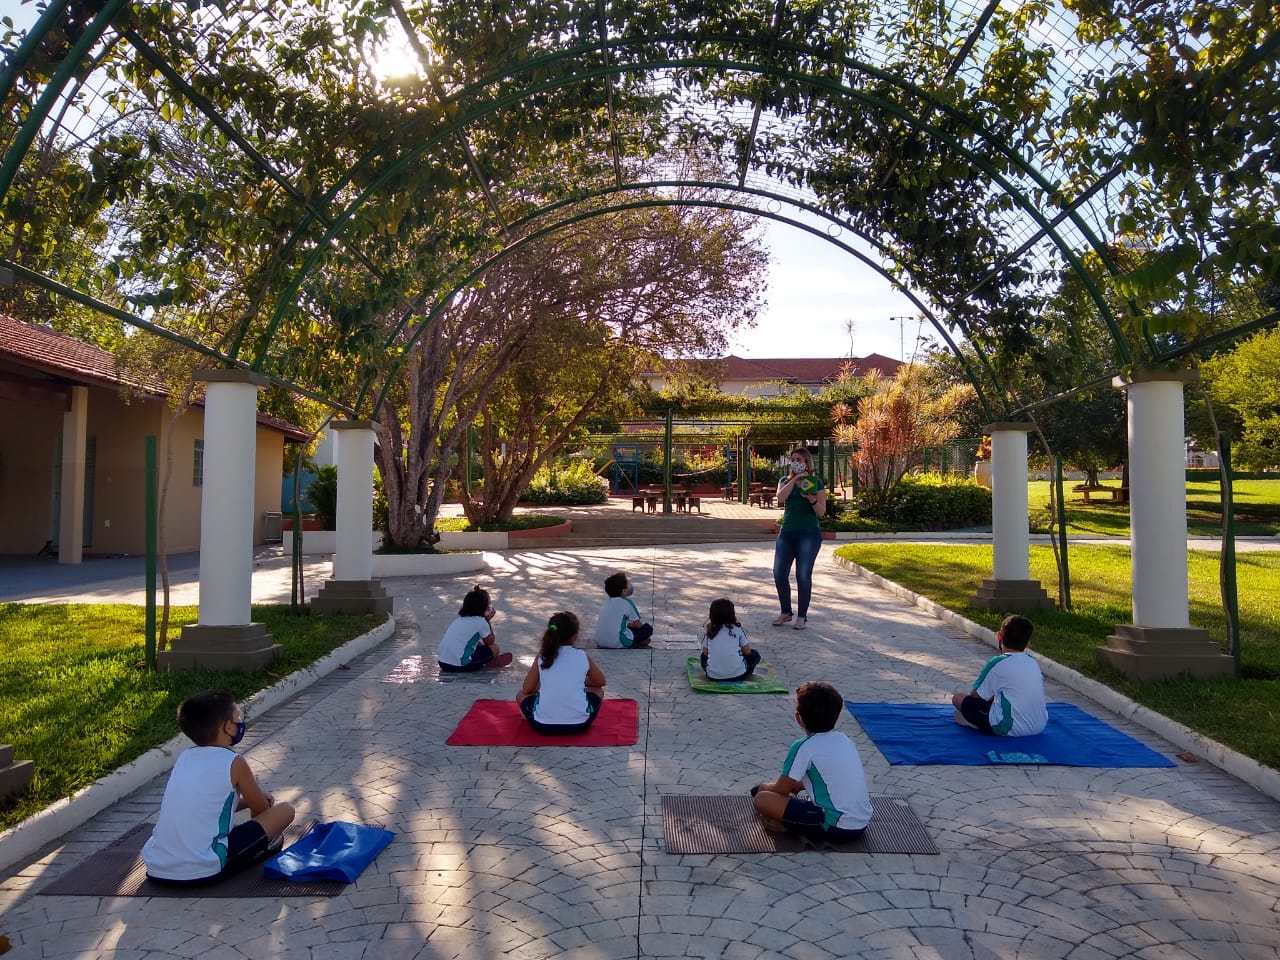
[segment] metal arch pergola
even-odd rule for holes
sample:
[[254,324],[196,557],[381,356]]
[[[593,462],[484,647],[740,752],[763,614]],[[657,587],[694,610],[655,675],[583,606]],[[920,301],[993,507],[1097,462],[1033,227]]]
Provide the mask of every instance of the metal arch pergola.
[[[1110,340],[1117,370],[1136,362],[1161,363],[1277,321],[1280,314],[1263,311],[1205,337],[1163,342],[1146,327],[1152,304],[1122,303],[1137,333],[1126,334],[1097,276],[1121,277],[1106,216],[1119,188],[1141,174],[1121,163],[1097,172],[1059,165],[1051,174],[1030,161],[1027,143],[1011,142],[981,118],[979,99],[964,100],[959,82],[986,75],[1013,20],[997,22],[1000,3],[937,5],[938,35],[953,45],[944,67],[921,83],[874,37],[860,50],[839,49],[825,37],[806,39],[813,20],[780,0],[757,8],[754,32],[722,32],[709,25],[716,9],[669,8],[684,18],[663,22],[641,5],[600,2],[580,8],[536,7],[540,17],[557,22],[512,60],[483,65],[465,82],[447,90],[426,62],[429,93],[405,113],[414,121],[412,141],[392,137],[371,144],[318,190],[305,190],[280,148],[202,93],[225,66],[210,41],[216,21],[173,5],[153,17],[125,0],[100,2],[92,19],[79,23],[70,0],[55,0],[8,55],[0,80],[9,120],[0,172],[0,202],[8,202],[19,173],[37,170],[34,144],[65,139],[96,147],[116,121],[98,90],[126,64],[142,64],[162,80],[139,79],[120,97],[135,107],[163,95],[193,111],[242,153],[267,190],[280,189],[297,214],[274,254],[287,268],[259,312],[243,317],[223,348],[68,283],[47,265],[27,263],[17,235],[0,263],[20,278],[116,319],[183,344],[224,365],[246,367],[354,416],[377,416],[404,352],[458,292],[528,244],[595,217],[653,206],[714,205],[822,233],[800,219],[780,216],[771,205],[785,204],[858,237],[884,259],[881,263],[827,231],[825,238],[899,285],[961,361],[992,416],[1014,416],[1021,406],[978,348],[975,369],[960,348],[983,345],[990,333],[961,309],[1006,270],[1017,267],[1030,277],[1058,267],[1077,277]],[[860,209],[840,209],[837,199],[776,171],[785,164],[765,146],[811,134],[807,117],[766,109],[767,94],[794,91],[838,112],[877,117],[925,139],[986,183],[982,209],[1002,216],[1009,242],[978,276],[944,276]],[[423,237],[407,236],[371,253],[355,224],[372,209],[421,198],[395,193],[413,172],[457,157],[455,175],[481,198],[483,215],[466,225],[476,242],[468,255],[438,258],[439,285],[391,290],[398,307],[382,314],[368,334],[391,359],[365,365],[356,381],[312,384],[279,347],[302,318],[344,342],[350,333],[340,320],[301,306],[345,266],[364,273],[375,283],[389,283],[389,250],[420,254]],[[524,193],[503,209],[502,186],[519,195],[523,182],[493,183],[473,142],[493,133],[504,117],[541,98],[565,97],[604,87],[602,133],[608,156],[597,179],[550,195]],[[721,177],[669,176],[660,163],[624,155],[623,92],[626,86],[700,89],[708,96],[701,121],[708,138],[722,122],[742,136]],[[457,11],[389,0],[366,8],[382,29],[401,28],[420,59],[429,60],[430,29]],[[1240,59],[1237,70],[1274,69],[1278,40],[1274,31]],[[251,3],[225,4],[225,16],[251,27],[273,6]],[[1041,21],[1052,40],[1065,41],[1073,20],[1060,10]],[[76,98],[100,125],[86,135],[65,117]],[[1052,100],[1083,72],[1055,62],[1058,78],[1046,80]],[[707,77],[741,80],[756,93],[724,93]],[[458,196],[445,192],[425,197],[441,218]],[[1083,60],[1091,46],[1073,39],[1068,53]],[[177,56],[184,51],[204,51],[207,62],[190,63]],[[1094,67],[1117,55],[1098,42]],[[895,157],[879,183],[883,186],[903,164]],[[965,292],[955,297],[942,292],[952,280]],[[672,190],[704,191],[700,196],[670,196]],[[162,127],[168,121],[160,110],[148,122]],[[737,106],[751,113],[734,128]],[[592,150],[590,131],[578,145]]]

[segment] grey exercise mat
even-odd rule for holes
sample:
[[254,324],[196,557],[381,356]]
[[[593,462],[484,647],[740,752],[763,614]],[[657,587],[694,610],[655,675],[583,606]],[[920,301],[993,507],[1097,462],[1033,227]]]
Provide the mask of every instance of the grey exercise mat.
[[862,838],[847,843],[835,844],[811,841],[789,833],[781,834],[765,831],[750,796],[668,796],[663,797],[663,819],[665,850],[671,854],[788,853],[814,849],[846,853],[886,853],[935,854],[939,852],[922,824],[906,800],[898,797],[872,796],[873,818]]
[[[195,887],[178,887],[155,883],[147,879],[140,851],[153,830],[153,824],[145,823],[133,828],[111,844],[38,891],[38,895],[182,898],[236,898],[331,897],[343,891],[347,884],[334,881],[298,883],[286,880],[265,878],[260,863],[220,881]],[[316,821],[310,820],[301,824],[295,822],[284,833],[285,848],[301,838]]]

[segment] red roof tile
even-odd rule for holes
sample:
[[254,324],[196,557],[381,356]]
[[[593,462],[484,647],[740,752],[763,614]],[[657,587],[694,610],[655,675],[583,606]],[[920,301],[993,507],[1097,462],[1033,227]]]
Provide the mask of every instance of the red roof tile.
[[[9,359],[47,374],[78,383],[110,387],[126,386],[159,396],[167,396],[168,387],[159,379],[123,372],[116,356],[105,350],[42,326],[28,323],[0,314],[0,359]],[[258,412],[256,422],[295,440],[307,440],[311,435],[301,428],[278,418]],[[192,402],[198,406],[204,401],[196,397]]]

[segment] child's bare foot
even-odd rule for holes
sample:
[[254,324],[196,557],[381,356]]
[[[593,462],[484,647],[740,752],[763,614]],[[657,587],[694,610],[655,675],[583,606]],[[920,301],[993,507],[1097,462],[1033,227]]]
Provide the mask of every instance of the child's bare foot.
[[513,655],[509,652],[505,652],[491,659],[484,664],[484,668],[499,668],[507,666],[513,662]]
[[766,832],[777,833],[786,833],[786,826],[780,821],[760,814],[761,823]]
[[974,729],[978,729],[967,720],[959,709],[954,710],[954,720],[957,724]]

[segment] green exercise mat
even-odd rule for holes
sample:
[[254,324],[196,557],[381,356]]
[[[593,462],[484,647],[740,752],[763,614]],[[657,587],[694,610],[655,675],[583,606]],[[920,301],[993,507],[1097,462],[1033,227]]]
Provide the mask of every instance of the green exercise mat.
[[756,667],[752,676],[742,681],[717,681],[708,679],[703,670],[698,657],[690,657],[687,661],[687,673],[689,685],[696,691],[706,693],[747,694],[785,694],[789,692],[787,685],[776,678],[772,665],[767,661],[761,661]]

